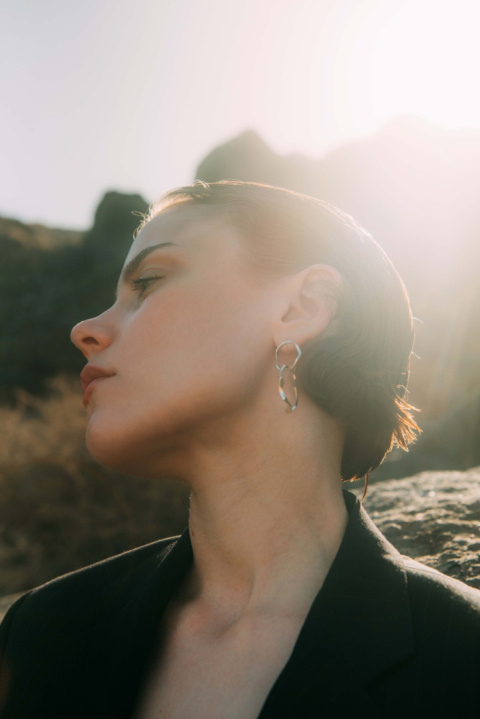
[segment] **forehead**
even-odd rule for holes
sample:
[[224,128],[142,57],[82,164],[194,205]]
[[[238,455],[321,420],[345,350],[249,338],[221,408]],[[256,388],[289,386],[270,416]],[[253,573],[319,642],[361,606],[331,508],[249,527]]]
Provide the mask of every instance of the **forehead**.
[[166,242],[173,243],[168,249],[173,250],[177,249],[193,256],[199,255],[206,256],[212,253],[236,251],[241,242],[239,232],[222,217],[221,213],[209,207],[182,204],[164,210],[154,217],[139,233],[132,244],[125,262],[128,262],[141,251],[151,246]]

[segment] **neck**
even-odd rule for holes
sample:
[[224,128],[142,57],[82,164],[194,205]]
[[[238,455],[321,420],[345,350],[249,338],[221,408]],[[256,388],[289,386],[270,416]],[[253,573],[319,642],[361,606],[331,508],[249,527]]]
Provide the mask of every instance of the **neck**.
[[326,576],[342,540],[347,521],[347,514],[341,489],[340,466],[343,438],[336,424],[305,400],[303,406],[291,414],[279,417],[273,429],[271,419],[259,424],[257,412],[255,422],[238,420],[235,429],[226,427],[223,436],[236,437],[234,445],[220,439],[215,448],[195,451],[195,470],[189,478],[191,486],[190,532],[194,557],[194,567],[187,590],[190,596],[238,616],[252,608],[268,610],[268,605],[281,603],[291,611],[306,612]]

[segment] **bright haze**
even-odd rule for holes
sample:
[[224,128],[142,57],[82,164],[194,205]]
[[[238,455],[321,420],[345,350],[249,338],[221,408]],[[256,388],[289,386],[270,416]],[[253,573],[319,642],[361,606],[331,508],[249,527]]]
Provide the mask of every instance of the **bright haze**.
[[412,113],[448,127],[480,127],[478,89],[480,5],[477,0],[246,0],[87,0],[75,3],[62,0],[2,0],[0,38],[2,110],[0,114],[0,214],[25,220],[82,229],[89,226],[99,197],[108,189],[140,192],[151,202],[165,189],[192,181],[196,165],[214,147],[248,128],[255,129],[274,150],[281,153],[299,152],[317,158],[339,145],[373,133],[397,113]]

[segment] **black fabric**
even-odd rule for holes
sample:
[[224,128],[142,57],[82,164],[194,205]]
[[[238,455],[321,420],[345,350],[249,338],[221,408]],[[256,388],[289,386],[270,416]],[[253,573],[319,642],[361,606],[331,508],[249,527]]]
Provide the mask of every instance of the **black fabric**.
[[[480,718],[480,592],[400,555],[377,530],[353,495],[344,493],[350,517],[342,544],[301,630],[292,654],[269,694],[258,719],[350,717],[376,719]],[[24,595],[8,612],[0,628],[0,719],[134,719],[134,708],[158,640],[158,626],[169,598],[193,561],[188,530],[180,537],[156,542],[60,578]]]

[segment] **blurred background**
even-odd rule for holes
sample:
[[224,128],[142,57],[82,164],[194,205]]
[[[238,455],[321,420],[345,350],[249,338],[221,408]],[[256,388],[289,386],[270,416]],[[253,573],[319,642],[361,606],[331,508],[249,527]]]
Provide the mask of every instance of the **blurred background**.
[[403,478],[425,469],[466,469],[480,464],[480,103],[478,91],[480,6],[476,0],[88,0],[78,3],[53,0],[0,0],[2,19],[0,35],[0,415],[0,595],[21,591],[59,574],[136,545],[181,531],[186,522],[187,499],[184,487],[123,476],[98,466],[86,453],[83,440],[85,420],[78,375],[85,361],[69,342],[69,330],[78,321],[110,306],[118,274],[141,212],[165,190],[198,179],[209,181],[232,178],[277,184],[322,198],[350,213],[370,230],[392,259],[407,284],[416,321],[416,347],[412,366],[410,402],[420,408],[421,438],[408,454],[393,451],[371,479]]

